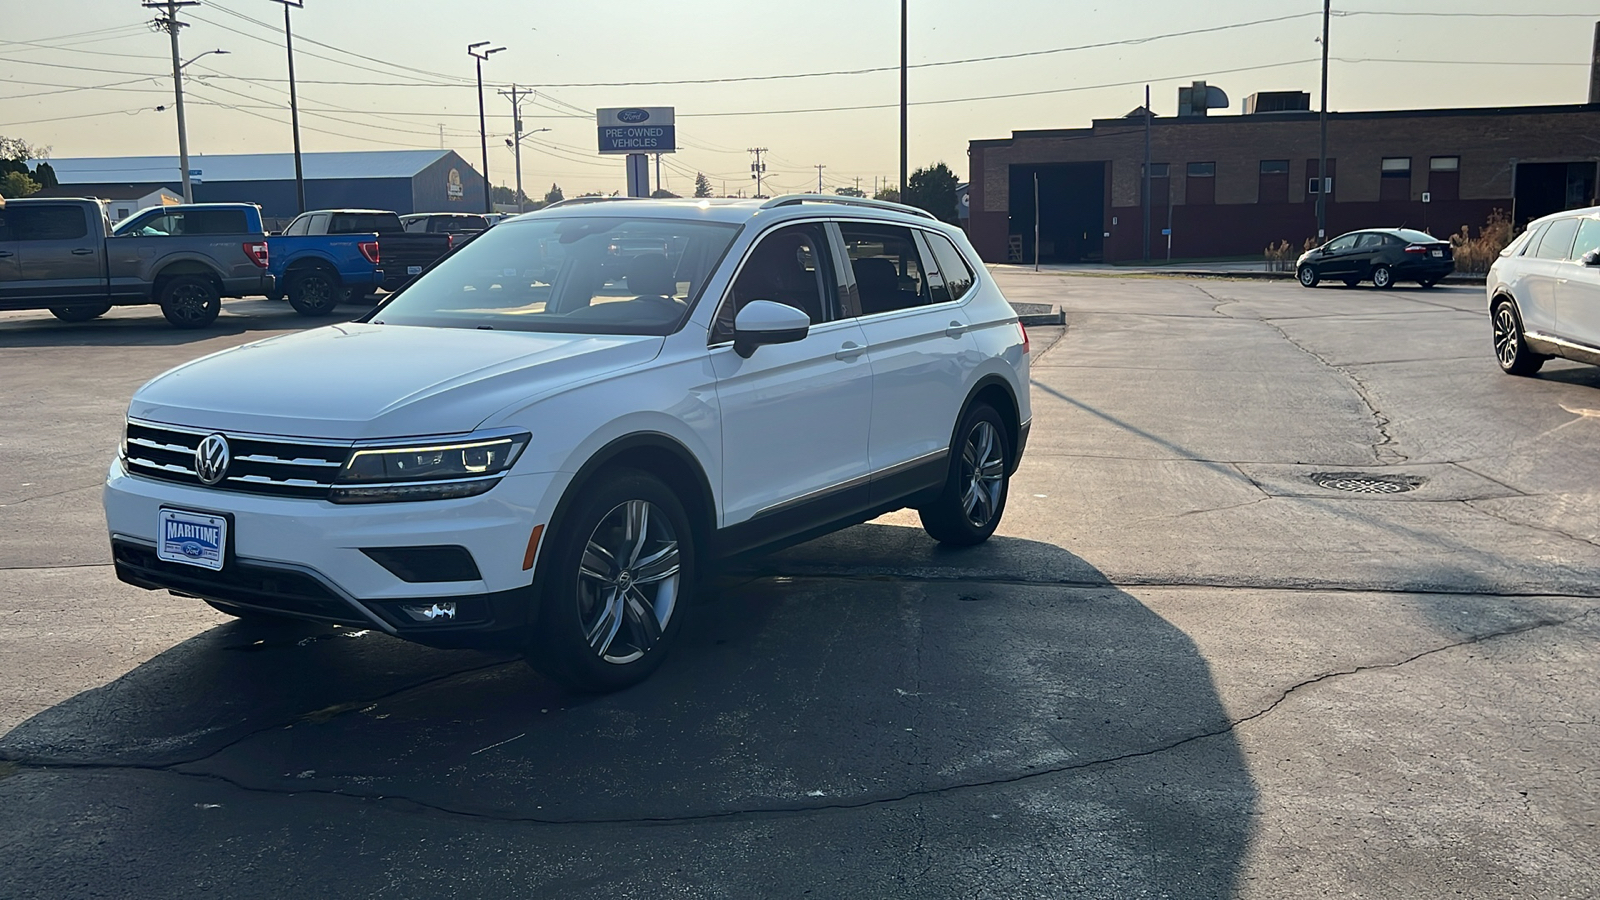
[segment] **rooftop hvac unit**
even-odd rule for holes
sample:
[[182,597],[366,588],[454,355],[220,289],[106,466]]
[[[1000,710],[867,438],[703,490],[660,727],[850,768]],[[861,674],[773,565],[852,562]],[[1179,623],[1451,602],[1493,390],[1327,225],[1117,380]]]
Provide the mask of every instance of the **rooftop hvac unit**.
[[1195,81],[1188,87],[1180,87],[1178,94],[1178,109],[1177,113],[1178,117],[1206,116],[1209,109],[1225,109],[1231,104],[1223,89],[1208,85],[1205,81]]

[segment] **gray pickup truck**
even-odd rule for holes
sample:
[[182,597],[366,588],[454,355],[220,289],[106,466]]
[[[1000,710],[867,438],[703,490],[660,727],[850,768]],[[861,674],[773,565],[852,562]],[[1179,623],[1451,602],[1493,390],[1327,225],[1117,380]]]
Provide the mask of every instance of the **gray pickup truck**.
[[182,329],[208,326],[220,312],[222,298],[272,293],[273,277],[268,272],[268,247],[258,207],[248,204],[193,204],[146,209],[112,229],[99,202],[91,199],[24,199],[3,201],[0,211],[0,310],[46,309],[65,322],[91,321],[117,305],[159,304],[168,322]]

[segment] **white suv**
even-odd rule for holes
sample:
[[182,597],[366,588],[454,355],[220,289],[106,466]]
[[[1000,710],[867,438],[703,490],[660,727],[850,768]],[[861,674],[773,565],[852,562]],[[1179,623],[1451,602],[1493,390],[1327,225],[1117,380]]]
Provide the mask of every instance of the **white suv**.
[[1600,366],[1600,207],[1562,212],[1530,223],[1525,233],[1510,244],[1490,268],[1487,285],[1495,353],[1502,370],[1513,375],[1532,375],[1549,358],[1557,356]]
[[937,541],[969,545],[986,540],[999,522],[1030,425],[1027,334],[960,231],[901,205],[809,195],[758,201],[567,202],[484,231],[360,320],[247,344],[182,365],[144,385],[131,400],[125,437],[103,494],[117,574],[129,584],[195,597],[236,616],[286,616],[375,629],[434,646],[518,646],[535,666],[578,690],[615,690],[646,677],[671,645],[700,574],[719,558],[806,539],[909,505]]

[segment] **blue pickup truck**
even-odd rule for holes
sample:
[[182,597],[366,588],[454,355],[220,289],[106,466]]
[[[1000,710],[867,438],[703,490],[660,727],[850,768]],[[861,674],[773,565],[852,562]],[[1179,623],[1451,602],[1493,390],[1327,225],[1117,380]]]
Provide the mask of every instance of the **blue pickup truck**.
[[397,213],[377,210],[316,210],[296,216],[281,234],[269,237],[271,269],[278,286],[298,313],[309,316],[328,315],[343,300],[369,296],[381,288],[394,291],[450,250],[454,240],[450,234],[406,233]]

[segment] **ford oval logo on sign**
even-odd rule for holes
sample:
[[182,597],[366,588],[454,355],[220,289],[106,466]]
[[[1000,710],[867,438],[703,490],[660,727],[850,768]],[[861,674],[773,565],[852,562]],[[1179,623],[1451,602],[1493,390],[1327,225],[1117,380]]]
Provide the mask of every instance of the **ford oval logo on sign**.
[[637,124],[645,122],[650,118],[650,114],[647,110],[639,108],[624,109],[617,113],[618,120],[627,124]]

